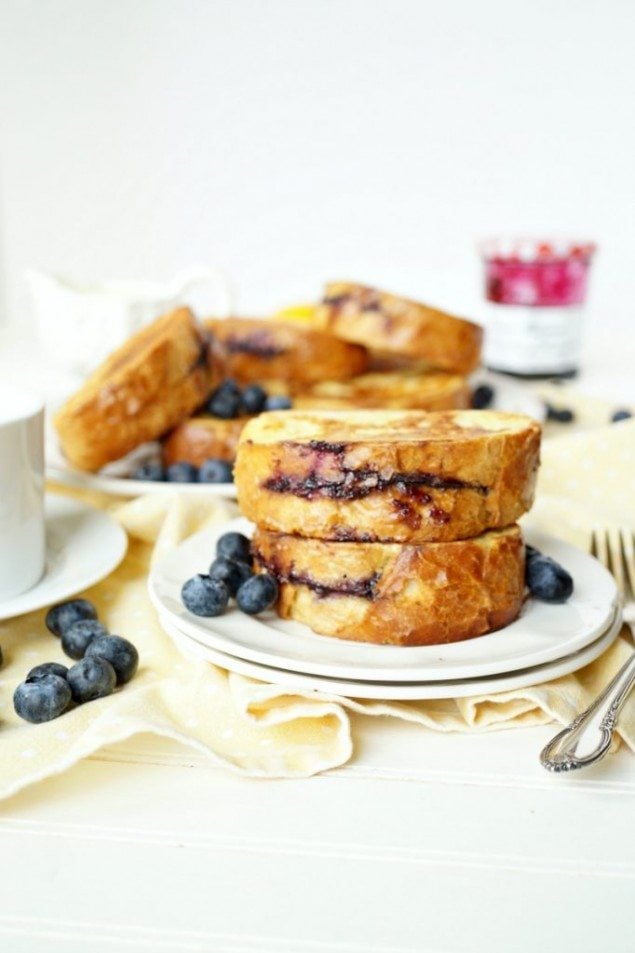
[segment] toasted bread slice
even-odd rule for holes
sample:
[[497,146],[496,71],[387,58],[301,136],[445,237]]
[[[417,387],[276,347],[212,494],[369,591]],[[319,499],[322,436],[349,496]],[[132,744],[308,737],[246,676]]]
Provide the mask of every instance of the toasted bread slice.
[[505,626],[516,618],[522,605],[524,586],[524,547],[518,525],[465,540],[408,545],[380,543],[330,542],[256,530],[252,545],[258,565],[275,576],[279,584],[278,613],[283,617],[305,623],[318,633],[351,640],[407,646],[454,642],[472,638]]
[[480,326],[417,302],[361,285],[345,282],[335,282],[327,285],[325,295],[316,312],[315,324],[345,340],[362,343],[370,349],[404,355],[412,359],[423,359],[433,367],[467,374],[479,365],[483,333]]
[[190,417],[176,426],[162,443],[162,456],[164,465],[169,466],[175,462],[185,461],[199,467],[208,459],[220,459],[230,462],[234,461],[240,435],[245,425],[251,419],[248,415],[232,419],[224,419],[207,415]]
[[274,379],[285,382],[292,389],[301,389],[323,379],[342,380],[363,373],[367,365],[367,353],[364,347],[346,342],[326,332],[292,322],[275,321],[267,319],[232,318],[223,320],[207,320],[204,325],[214,337],[214,351],[223,365],[225,375],[241,383],[260,382]]
[[325,409],[366,408],[439,410],[469,408],[471,395],[470,388],[464,377],[440,371],[433,371],[426,373],[378,373],[361,375],[345,382],[324,381],[315,385],[304,393],[295,396],[293,407],[299,409]]
[[244,514],[264,529],[330,540],[423,542],[462,539],[514,523],[532,504],[539,458],[540,424],[523,415],[464,410],[429,413],[418,411],[292,411],[266,413],[246,424],[239,443],[235,473],[239,504]]
[[81,470],[95,471],[107,463],[118,459],[142,443],[158,438],[201,405],[209,394],[213,375],[208,363],[208,339],[188,308],[180,308],[160,318],[137,333],[111,355],[89,378],[79,391],[70,398],[56,414],[54,421],[63,451],[70,462]]

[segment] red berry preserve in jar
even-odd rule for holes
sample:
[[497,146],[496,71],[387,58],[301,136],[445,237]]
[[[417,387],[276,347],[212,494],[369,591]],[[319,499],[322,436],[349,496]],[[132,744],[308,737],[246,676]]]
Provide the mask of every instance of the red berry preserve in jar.
[[590,266],[595,249],[594,244],[565,241],[537,241],[533,239],[491,240],[481,243],[480,250],[484,264],[485,296],[488,303],[485,345],[485,363],[490,369],[529,378],[572,377],[577,373],[582,336],[582,319]]

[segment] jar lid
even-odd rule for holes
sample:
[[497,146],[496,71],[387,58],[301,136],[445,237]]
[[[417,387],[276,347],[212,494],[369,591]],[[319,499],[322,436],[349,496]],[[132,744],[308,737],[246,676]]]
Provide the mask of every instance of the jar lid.
[[508,237],[506,238],[492,238],[483,240],[478,243],[478,251],[484,259],[514,260],[525,262],[538,262],[559,261],[573,259],[588,261],[598,248],[594,242],[565,239],[540,239],[525,237],[516,238]]

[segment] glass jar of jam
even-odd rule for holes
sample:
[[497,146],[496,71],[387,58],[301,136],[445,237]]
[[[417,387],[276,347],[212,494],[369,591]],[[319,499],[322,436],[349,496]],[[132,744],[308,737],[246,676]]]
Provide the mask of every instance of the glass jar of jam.
[[590,266],[595,249],[594,244],[565,241],[537,241],[533,239],[491,240],[482,242],[479,249],[484,263],[485,295],[487,303],[487,324],[485,342],[485,363],[490,369],[529,378],[572,377],[577,373],[582,336],[582,317]]

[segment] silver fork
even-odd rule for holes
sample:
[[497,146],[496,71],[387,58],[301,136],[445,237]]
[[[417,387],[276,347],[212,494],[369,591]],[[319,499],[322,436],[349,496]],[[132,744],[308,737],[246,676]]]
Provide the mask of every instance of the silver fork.
[[[585,767],[598,762],[608,753],[619,714],[635,682],[635,653],[633,653],[600,695],[571,724],[556,735],[543,749],[540,756],[541,763],[548,771],[565,772]],[[623,619],[630,627],[631,633],[635,638],[635,546],[632,533],[624,528],[595,528],[593,535],[593,553],[614,575],[623,603]],[[586,755],[577,755],[578,750],[587,737],[593,739],[594,735],[598,738],[596,745]]]

